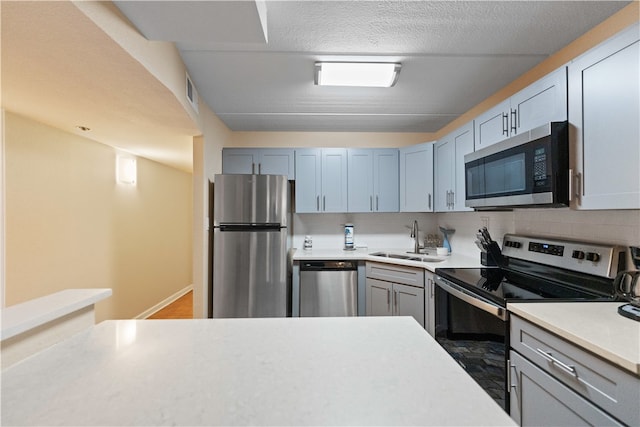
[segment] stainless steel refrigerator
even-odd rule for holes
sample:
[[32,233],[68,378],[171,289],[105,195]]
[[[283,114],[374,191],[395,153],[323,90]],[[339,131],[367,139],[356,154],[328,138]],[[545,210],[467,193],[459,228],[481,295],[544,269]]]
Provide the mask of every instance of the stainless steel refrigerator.
[[291,314],[288,250],[291,246],[290,189],[287,177],[275,175],[215,175],[215,184],[213,214],[213,272],[212,313],[214,318],[283,317]]

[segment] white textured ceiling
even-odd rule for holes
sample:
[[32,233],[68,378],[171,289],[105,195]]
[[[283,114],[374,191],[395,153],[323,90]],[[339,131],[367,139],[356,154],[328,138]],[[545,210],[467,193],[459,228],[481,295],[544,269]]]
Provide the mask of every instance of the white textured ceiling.
[[[193,136],[200,134],[200,130],[170,90],[155,78],[136,60],[110,37],[102,31],[70,1],[1,1],[2,77],[2,107],[9,111],[32,118],[47,124],[186,171],[192,170],[192,146]],[[81,132],[76,126],[90,127],[89,132]]]
[[[116,2],[141,33],[153,40],[175,41],[201,97],[232,130],[365,131],[407,131],[434,132],[630,2],[605,1],[533,2],[329,1],[213,1]],[[192,136],[201,132],[177,97],[84,12],[80,1],[1,1],[0,5],[2,54],[2,108],[77,134],[76,124],[92,128],[81,135],[184,170],[192,170]],[[403,67],[398,84],[392,89],[333,88],[313,86],[313,63],[317,60],[361,55],[402,61]],[[102,5],[109,10],[114,6],[108,2]]]
[[[252,2],[148,1],[117,1],[117,6],[150,39],[176,42],[200,96],[232,130],[356,131],[435,132],[630,2],[598,1],[306,1],[266,1],[267,41],[254,40],[261,30]],[[402,69],[398,83],[392,88],[316,87],[313,83],[313,65],[316,60],[351,59],[364,56],[370,59],[401,61]],[[215,24],[235,6],[243,6],[247,19],[237,19],[239,14],[229,15],[234,31],[233,37],[215,37],[207,27],[207,15]]]

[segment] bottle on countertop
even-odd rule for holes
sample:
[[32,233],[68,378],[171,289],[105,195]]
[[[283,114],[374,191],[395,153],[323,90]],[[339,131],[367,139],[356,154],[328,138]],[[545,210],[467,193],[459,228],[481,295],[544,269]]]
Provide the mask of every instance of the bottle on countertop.
[[344,239],[345,237],[344,246],[344,250],[355,250],[354,237],[354,225],[350,223],[348,223],[344,225]]

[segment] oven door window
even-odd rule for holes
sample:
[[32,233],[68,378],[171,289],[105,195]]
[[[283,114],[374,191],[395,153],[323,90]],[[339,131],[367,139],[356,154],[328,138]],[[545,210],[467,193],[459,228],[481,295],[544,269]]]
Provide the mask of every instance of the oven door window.
[[436,329],[436,339],[439,343],[502,408],[508,411],[508,396],[506,392],[506,362],[508,346],[507,334],[508,322],[479,309],[453,296],[436,285],[435,303]]

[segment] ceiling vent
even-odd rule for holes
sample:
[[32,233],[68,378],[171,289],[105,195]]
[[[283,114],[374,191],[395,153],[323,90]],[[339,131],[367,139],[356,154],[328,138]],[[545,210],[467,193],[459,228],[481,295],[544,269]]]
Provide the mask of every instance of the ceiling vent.
[[186,97],[192,107],[197,114],[199,112],[198,105],[198,97],[197,92],[189,75],[185,73],[186,79]]

